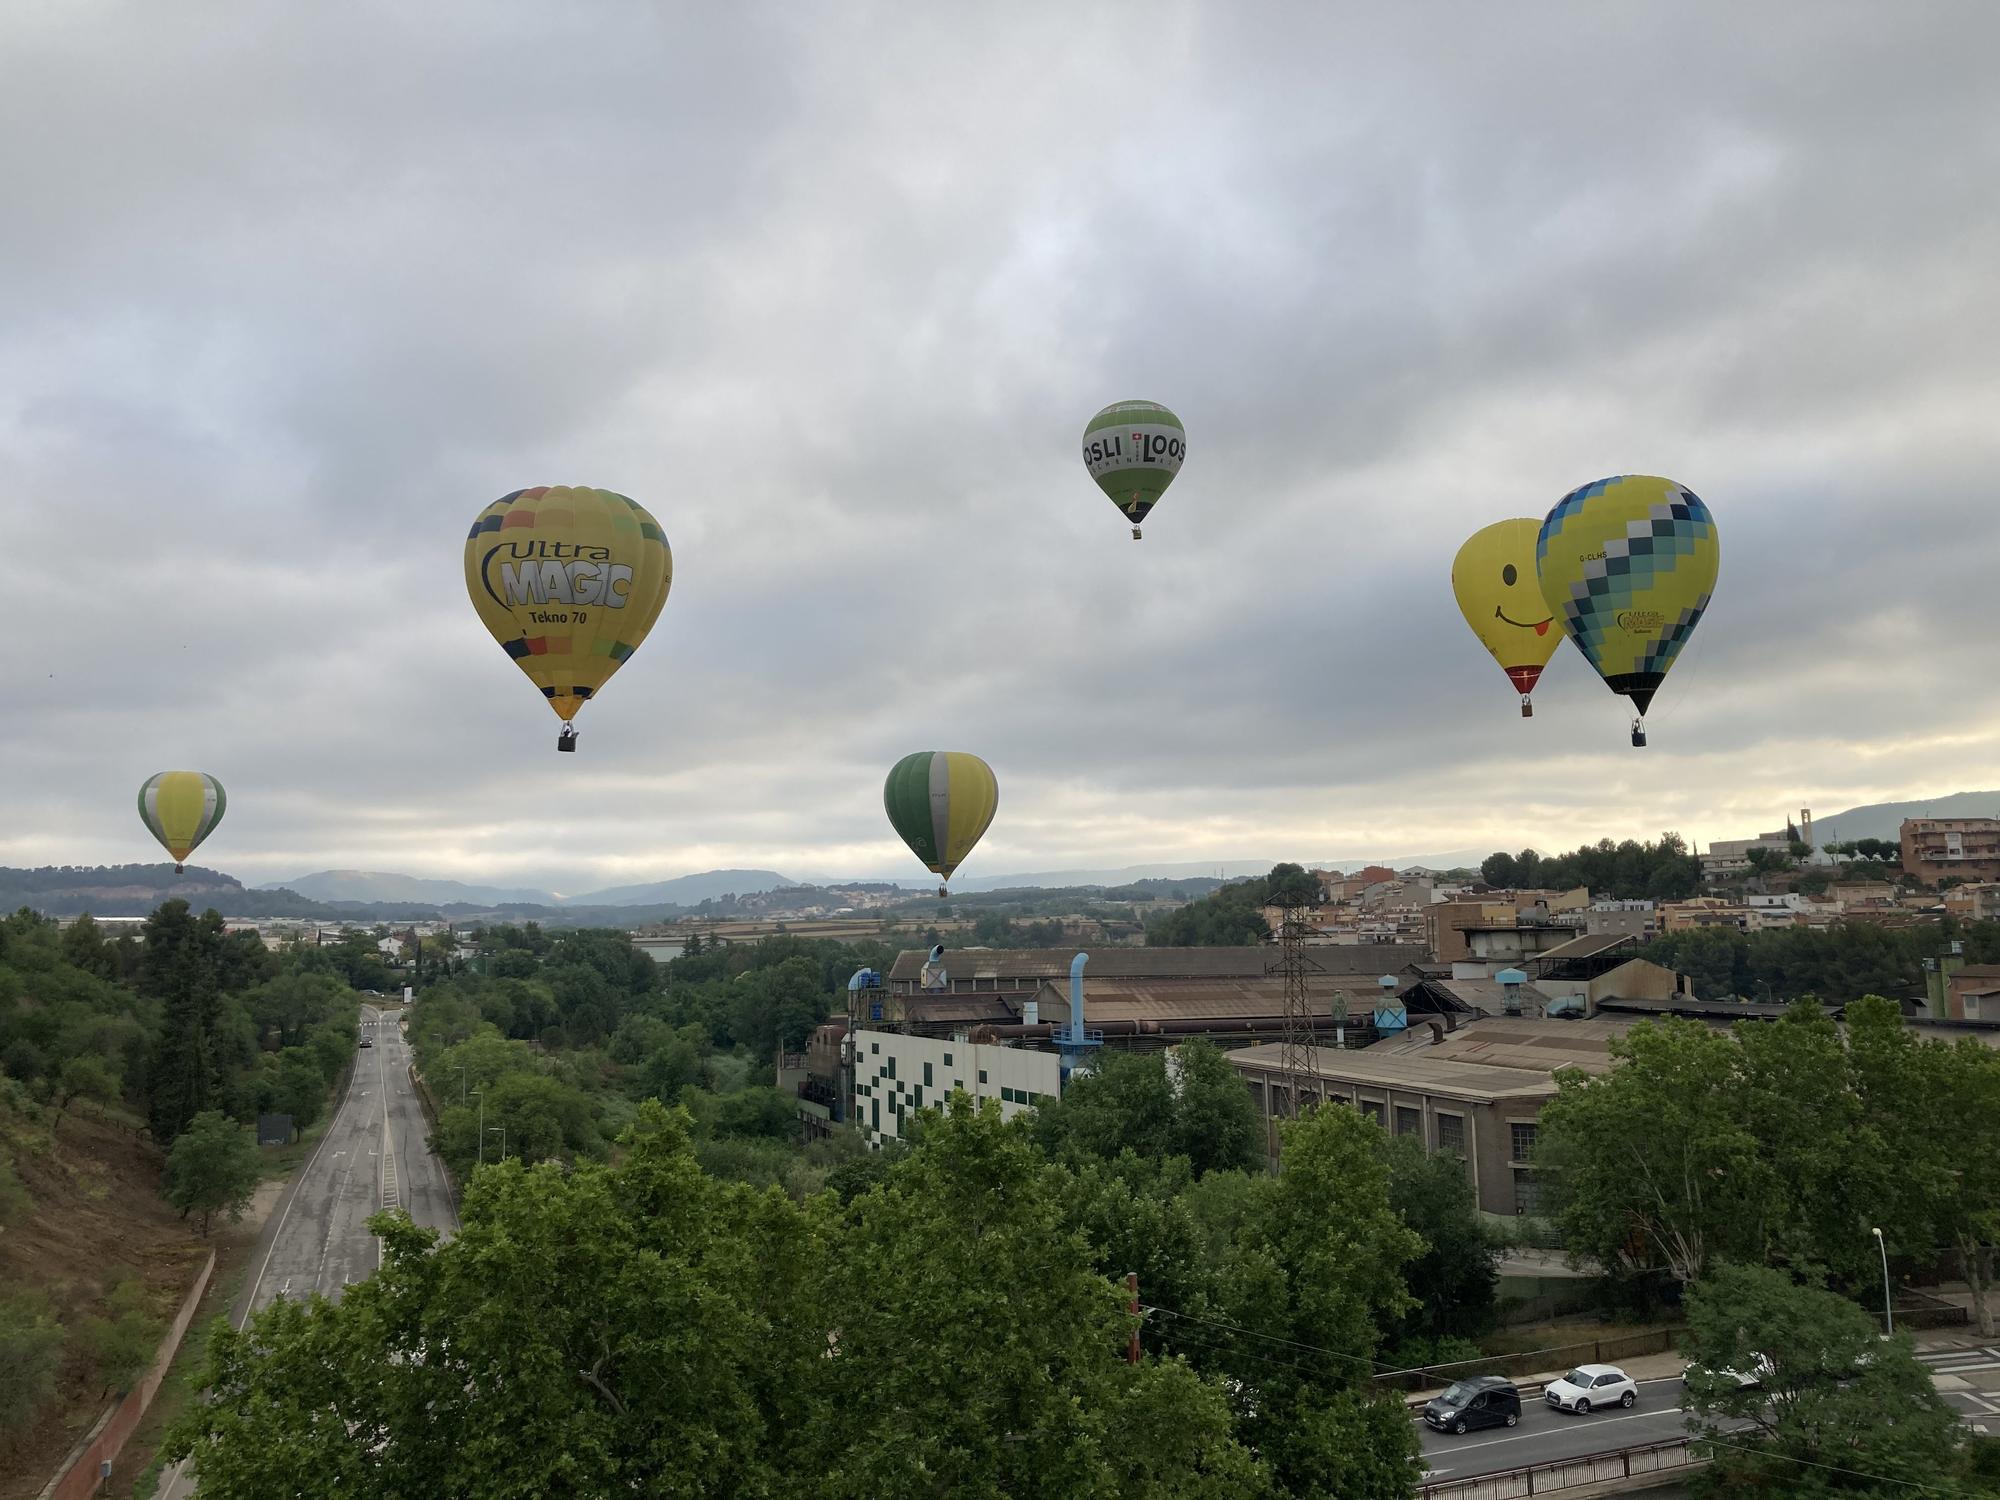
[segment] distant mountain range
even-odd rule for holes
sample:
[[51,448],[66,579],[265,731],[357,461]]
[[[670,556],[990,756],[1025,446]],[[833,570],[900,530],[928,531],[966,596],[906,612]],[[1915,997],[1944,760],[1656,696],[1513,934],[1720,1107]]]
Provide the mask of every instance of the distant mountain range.
[[568,896],[533,888],[508,888],[383,872],[348,870],[328,870],[258,886],[259,891],[289,890],[315,901],[492,907],[505,905],[560,906],[692,906],[729,895],[762,892],[797,883],[769,870],[715,870],[652,883],[623,886]]
[[452,880],[414,877],[395,873],[349,870],[329,870],[257,886],[260,891],[290,890],[309,899],[328,902],[500,905],[507,904],[558,905],[561,898],[547,891],[468,884]]
[[1901,823],[1908,818],[1943,818],[2000,817],[2000,791],[1977,791],[1952,794],[1928,799],[1867,805],[1830,815],[1813,815],[1814,841],[1820,844],[1869,838],[1894,841],[1899,837]]

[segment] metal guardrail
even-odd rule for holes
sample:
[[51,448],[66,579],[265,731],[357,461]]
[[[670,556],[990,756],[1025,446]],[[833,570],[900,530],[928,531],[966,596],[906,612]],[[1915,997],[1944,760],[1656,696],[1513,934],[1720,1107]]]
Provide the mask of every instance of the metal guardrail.
[[1515,1500],[1589,1486],[1699,1468],[1709,1461],[1694,1452],[1689,1438],[1679,1438],[1602,1453],[1555,1460],[1513,1469],[1423,1483],[1419,1492],[1423,1500]]

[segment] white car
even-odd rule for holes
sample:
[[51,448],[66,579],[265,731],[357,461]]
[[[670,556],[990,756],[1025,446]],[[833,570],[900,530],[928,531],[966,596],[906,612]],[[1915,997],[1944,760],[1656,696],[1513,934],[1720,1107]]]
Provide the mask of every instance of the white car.
[[1615,1404],[1627,1408],[1633,1407],[1637,1398],[1636,1383],[1619,1368],[1610,1365],[1591,1364],[1580,1366],[1545,1387],[1545,1400],[1550,1406],[1586,1415],[1594,1408]]

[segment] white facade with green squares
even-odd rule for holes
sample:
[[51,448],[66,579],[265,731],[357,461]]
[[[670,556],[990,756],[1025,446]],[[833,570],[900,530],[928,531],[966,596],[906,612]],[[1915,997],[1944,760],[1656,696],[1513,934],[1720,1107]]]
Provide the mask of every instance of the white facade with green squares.
[[1006,1119],[1060,1092],[1060,1060],[1056,1054],[1013,1047],[866,1030],[853,1037],[854,1118],[872,1149],[905,1136],[919,1110],[941,1107],[955,1089],[977,1100],[994,1099]]

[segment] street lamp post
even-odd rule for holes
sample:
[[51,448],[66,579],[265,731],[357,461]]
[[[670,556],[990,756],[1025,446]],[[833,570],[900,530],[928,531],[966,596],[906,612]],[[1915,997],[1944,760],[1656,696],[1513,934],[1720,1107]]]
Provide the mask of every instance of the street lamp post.
[[1882,1230],[1878,1227],[1874,1227],[1871,1232],[1878,1242],[1878,1249],[1881,1253],[1884,1287],[1885,1333],[1893,1336],[1893,1313],[1885,1243]]
[[473,1091],[473,1096],[479,1099],[478,1132],[478,1164],[483,1165],[483,1149],[485,1129],[483,1125],[483,1097],[484,1089],[479,1091]]
[[457,1065],[457,1070],[460,1074],[461,1082],[461,1102],[463,1103],[467,1096],[467,1065]]

